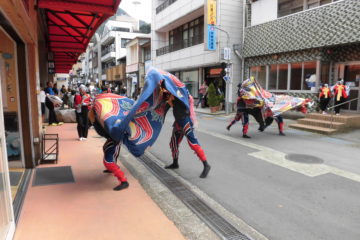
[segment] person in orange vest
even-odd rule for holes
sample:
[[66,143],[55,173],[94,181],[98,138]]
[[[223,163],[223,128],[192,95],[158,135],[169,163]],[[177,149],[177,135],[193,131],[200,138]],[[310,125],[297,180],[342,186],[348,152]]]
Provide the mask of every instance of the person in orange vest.
[[325,85],[321,88],[320,89],[319,97],[320,101],[320,108],[322,112],[322,114],[326,114],[326,109],[332,96],[330,88],[329,89],[328,84],[323,84]]
[[[334,88],[334,94],[335,102],[335,106],[340,104],[344,101],[343,100],[347,98],[348,97],[346,91],[344,84],[343,85],[344,81],[342,80],[340,80]],[[335,111],[336,115],[338,115],[340,114],[340,110],[341,106],[336,106],[338,107],[335,107]]]

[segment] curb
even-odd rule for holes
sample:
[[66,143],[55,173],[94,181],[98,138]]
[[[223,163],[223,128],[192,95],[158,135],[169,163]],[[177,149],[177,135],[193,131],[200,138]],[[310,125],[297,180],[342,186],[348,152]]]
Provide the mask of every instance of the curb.
[[140,183],[144,189],[163,212],[176,226],[185,238],[189,240],[220,240],[220,238],[188,208],[165,186],[142,164],[124,148],[121,149],[120,159],[123,164]]

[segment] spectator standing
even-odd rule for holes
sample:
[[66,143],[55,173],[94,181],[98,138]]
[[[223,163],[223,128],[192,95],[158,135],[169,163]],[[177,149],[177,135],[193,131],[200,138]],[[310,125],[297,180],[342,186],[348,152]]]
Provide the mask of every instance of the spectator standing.
[[[57,126],[59,123],[56,117],[55,110],[54,111],[54,106],[53,102],[48,98],[50,97],[46,97],[45,102],[45,104],[49,111],[49,118],[48,120],[49,126]],[[46,96],[52,95],[56,95],[55,94],[53,90],[54,89],[52,81],[47,83],[47,87],[45,90]]]
[[41,90],[39,95],[40,99],[41,107],[42,121],[44,124],[45,116],[45,108],[46,94],[43,87],[41,87]]
[[88,139],[87,138],[89,125],[88,126],[89,121],[88,117],[88,113],[91,106],[91,98],[89,94],[87,94],[87,89],[84,85],[80,85],[79,89],[79,93],[76,94],[74,100],[74,105],[76,110],[77,129],[80,141]]
[[56,83],[54,84],[53,85],[53,92],[55,96],[58,96],[59,95],[59,91],[57,87],[57,83]]
[[200,103],[201,107],[202,105],[201,103],[205,96],[207,92],[208,87],[207,86],[205,82],[201,85],[201,86],[199,90],[199,98],[197,104],[196,103],[196,107],[197,109]]

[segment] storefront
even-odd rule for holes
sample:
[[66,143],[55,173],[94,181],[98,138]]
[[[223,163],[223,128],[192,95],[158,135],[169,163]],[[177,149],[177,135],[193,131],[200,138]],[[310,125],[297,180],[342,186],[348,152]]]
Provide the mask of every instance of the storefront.
[[172,74],[173,74],[181,80],[185,85],[189,92],[194,98],[198,98],[199,84],[199,79],[202,77],[198,74],[200,74],[200,72],[197,68],[196,70],[176,71],[172,72]]
[[205,74],[205,82],[208,87],[211,83],[213,83],[216,89],[218,94],[223,94],[221,95],[225,96],[226,87],[226,83],[221,75],[221,73],[223,70],[221,66],[218,66],[214,67],[204,68]]

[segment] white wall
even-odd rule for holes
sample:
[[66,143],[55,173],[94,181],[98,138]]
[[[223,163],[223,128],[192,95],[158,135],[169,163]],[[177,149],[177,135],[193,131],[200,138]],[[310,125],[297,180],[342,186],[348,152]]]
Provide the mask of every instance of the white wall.
[[260,1],[253,2],[251,6],[251,25],[255,25],[271,21],[277,19],[277,9],[278,1],[276,0],[258,0]]
[[219,63],[218,53],[210,51],[204,51],[204,44],[201,44],[187,48],[186,48],[173,52],[154,58],[153,65],[158,68],[169,71],[175,70],[196,68],[203,66],[207,66]]
[[[160,13],[156,14],[156,9],[160,4],[155,3],[158,1],[153,1],[153,13],[152,28],[156,30],[157,30],[173,22],[182,17],[187,15],[197,9],[204,6],[204,0],[177,0],[176,2],[172,4],[162,11]],[[188,19],[189,22],[193,19]]]

